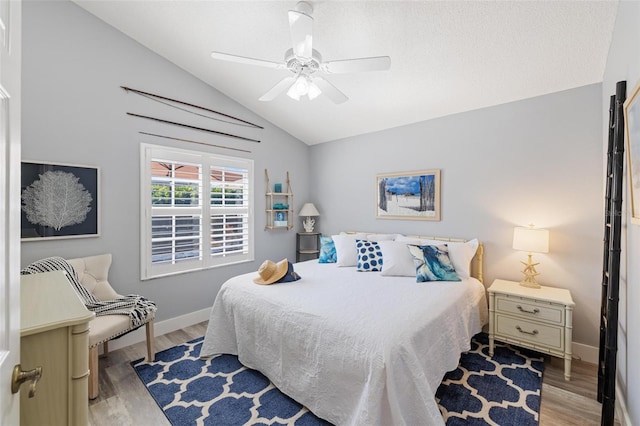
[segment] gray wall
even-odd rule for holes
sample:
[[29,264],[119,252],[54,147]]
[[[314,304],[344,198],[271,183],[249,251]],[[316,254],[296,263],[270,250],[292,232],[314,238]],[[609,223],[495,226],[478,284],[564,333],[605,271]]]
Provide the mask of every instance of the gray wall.
[[[527,256],[511,248],[513,228],[531,223],[550,230],[550,253],[533,256],[542,263],[538,267],[540,283],[570,289],[576,304],[574,315],[574,341],[593,346],[598,346],[598,318],[603,224],[601,160],[601,86],[597,84],[490,108],[473,111],[319,145],[312,146],[311,195],[321,214],[320,228],[325,234],[345,230],[395,232],[480,239],[485,245],[485,283],[488,287],[495,278],[521,280],[521,263]],[[375,177],[377,173],[399,172],[441,168],[442,221],[437,222],[375,219]]]
[[[120,293],[140,293],[159,303],[158,319],[162,320],[210,307],[220,285],[231,276],[256,270],[264,259],[295,258],[295,231],[264,231],[265,186],[264,169],[268,167],[272,181],[283,181],[287,170],[291,174],[296,211],[308,197],[309,147],[246,109],[70,2],[62,1],[29,2],[23,2],[23,108],[22,159],[96,166],[101,169],[101,237],[22,243],[22,266],[42,257],[57,255],[69,258],[111,252],[114,260],[110,275],[111,282]],[[236,153],[255,160],[255,218],[256,240],[255,262],[141,282],[139,244],[139,143],[143,141],[229,155],[237,155],[232,151],[139,136],[139,130],[250,150],[250,154]],[[202,119],[123,91],[121,85],[155,93],[211,108],[264,126],[265,130],[253,130]],[[128,117],[126,111],[153,116],[262,140],[260,144],[245,142]],[[296,216],[296,231],[302,226]]]
[[[619,399],[626,404],[629,416],[629,424],[640,424],[640,366],[637,361],[640,357],[640,305],[640,265],[637,259],[640,257],[640,227],[630,222],[630,206],[625,202],[623,206],[623,236],[619,312],[618,355],[618,375],[617,384],[620,392]],[[627,96],[631,96],[636,85],[640,83],[640,52],[637,47],[640,36],[640,2],[619,2],[617,19],[608,57],[602,88],[603,96],[602,116],[604,123],[608,123],[609,96],[615,93],[616,81],[627,80]],[[606,127],[602,137],[602,151],[606,152],[607,146]],[[624,192],[623,202],[629,199],[630,195],[628,190]],[[625,178],[625,185],[630,182]],[[625,177],[627,172],[625,163]]]

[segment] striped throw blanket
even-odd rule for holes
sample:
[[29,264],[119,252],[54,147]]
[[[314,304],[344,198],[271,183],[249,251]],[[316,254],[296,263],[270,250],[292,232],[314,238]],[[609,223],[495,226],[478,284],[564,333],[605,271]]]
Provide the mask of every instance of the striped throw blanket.
[[133,327],[136,328],[144,324],[148,318],[155,316],[157,308],[155,303],[139,295],[128,295],[118,299],[103,301],[99,300],[80,283],[76,272],[72,265],[67,262],[64,258],[58,257],[50,257],[33,262],[20,271],[22,275],[61,270],[65,272],[68,279],[88,309],[96,313],[97,316],[118,314],[130,316]]

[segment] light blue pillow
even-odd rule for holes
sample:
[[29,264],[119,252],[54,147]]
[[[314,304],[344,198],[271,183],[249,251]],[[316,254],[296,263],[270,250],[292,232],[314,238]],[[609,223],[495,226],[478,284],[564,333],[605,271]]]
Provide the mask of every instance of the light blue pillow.
[[337,258],[335,246],[333,239],[330,237],[320,236],[320,251],[318,263],[337,263]]
[[383,261],[382,252],[377,242],[365,240],[356,240],[357,260],[357,271],[367,272],[378,271],[382,271]]
[[416,274],[417,282],[439,281],[461,281],[454,268],[448,253],[448,248],[446,244],[440,245],[413,245],[409,244],[408,247],[413,258],[416,269]]

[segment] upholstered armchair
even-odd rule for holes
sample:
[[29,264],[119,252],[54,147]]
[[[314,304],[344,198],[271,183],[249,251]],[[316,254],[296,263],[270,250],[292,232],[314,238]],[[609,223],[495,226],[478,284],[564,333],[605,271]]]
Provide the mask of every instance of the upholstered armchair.
[[[113,314],[96,316],[89,324],[89,368],[90,372],[89,383],[89,398],[94,399],[99,395],[98,366],[99,345],[103,346],[103,356],[108,355],[108,342],[138,328],[142,325],[146,326],[147,353],[149,361],[153,361],[155,356],[154,345],[153,314],[146,317],[141,325],[134,327],[132,321],[128,315]],[[79,282],[98,299],[102,301],[112,300],[121,297],[111,286],[108,280],[108,274],[112,261],[112,254],[104,254],[100,255],[67,260],[76,271]]]

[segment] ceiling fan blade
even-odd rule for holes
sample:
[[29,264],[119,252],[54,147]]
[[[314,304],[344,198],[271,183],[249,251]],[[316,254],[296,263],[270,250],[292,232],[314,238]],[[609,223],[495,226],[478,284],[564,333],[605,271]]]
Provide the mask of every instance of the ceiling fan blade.
[[286,77],[280,81],[267,92],[258,99],[261,101],[270,101],[274,99],[283,92],[291,86],[295,81],[295,77]]
[[340,104],[346,102],[349,98],[332,84],[328,81],[320,77],[313,77],[313,83],[315,83],[324,95],[325,95],[336,104]]
[[233,62],[251,65],[261,66],[276,69],[286,69],[286,65],[282,63],[278,63],[270,61],[228,54],[215,51],[211,53],[211,57],[215,59]]
[[390,69],[390,57],[386,56],[381,56],[379,57],[375,57],[352,59],[332,61],[323,63],[320,68],[325,72],[334,74],[339,73],[365,72],[368,71],[382,71]]
[[312,51],[313,19],[309,14],[299,11],[290,10],[288,13],[291,38],[294,55],[302,62],[307,62],[311,60],[312,56]]

